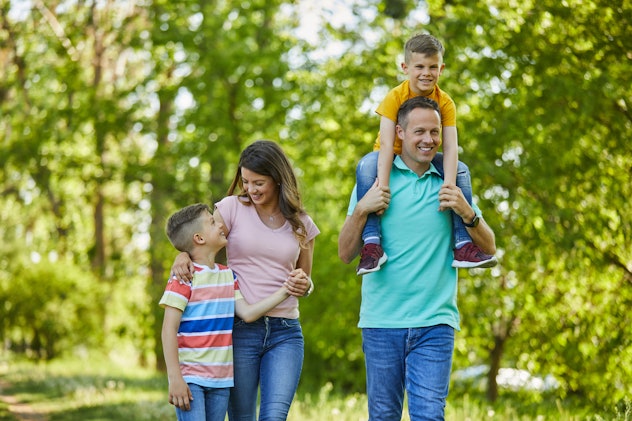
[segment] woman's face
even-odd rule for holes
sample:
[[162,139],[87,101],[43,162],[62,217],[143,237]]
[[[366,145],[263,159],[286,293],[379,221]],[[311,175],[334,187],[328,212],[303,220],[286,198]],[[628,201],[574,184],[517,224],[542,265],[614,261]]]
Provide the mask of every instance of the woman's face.
[[245,190],[253,203],[257,205],[278,205],[278,186],[274,181],[272,177],[259,174],[242,167],[241,170],[241,176],[244,190]]

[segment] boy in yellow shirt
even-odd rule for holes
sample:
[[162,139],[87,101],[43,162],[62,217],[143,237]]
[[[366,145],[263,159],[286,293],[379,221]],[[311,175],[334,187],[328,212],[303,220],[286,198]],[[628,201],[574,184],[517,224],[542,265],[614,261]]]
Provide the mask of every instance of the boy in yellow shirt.
[[[376,111],[381,117],[379,134],[374,146],[374,151],[364,156],[359,163],[356,172],[358,201],[362,198],[375,182],[388,187],[391,167],[395,154],[401,154],[401,140],[396,135],[395,130],[398,110],[401,104],[413,97],[421,95],[432,99],[438,103],[441,111],[443,140],[443,154],[439,153],[432,162],[443,177],[445,185],[457,185],[471,205],[472,199],[472,191],[468,167],[458,160],[458,148],[455,104],[448,94],[440,89],[437,82],[445,66],[443,62],[444,48],[440,41],[428,34],[418,34],[406,41],[404,61],[401,66],[408,79],[390,91]],[[491,267],[497,265],[497,260],[494,256],[483,253],[473,242],[465,226],[475,227],[479,220],[475,217],[472,221],[464,221],[453,212],[454,254],[453,267],[460,268]],[[388,258],[381,245],[381,232],[379,216],[375,213],[368,216],[362,235],[364,245],[361,251],[357,274],[361,275],[379,270],[382,265]]]

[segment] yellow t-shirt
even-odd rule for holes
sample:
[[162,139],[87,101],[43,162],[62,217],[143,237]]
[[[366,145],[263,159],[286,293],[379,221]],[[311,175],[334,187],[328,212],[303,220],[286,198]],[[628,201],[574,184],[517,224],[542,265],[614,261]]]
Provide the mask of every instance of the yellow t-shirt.
[[[416,96],[411,90],[409,84],[409,80],[407,80],[391,90],[376,110],[377,114],[388,118],[395,122],[397,121],[397,114],[400,106],[407,100]],[[443,127],[456,126],[456,110],[455,103],[447,93],[442,91],[437,84],[432,93],[426,97],[435,100],[439,105],[441,113]],[[394,142],[394,154],[401,154],[401,149],[402,141],[397,135]],[[380,137],[378,132],[378,136],[375,142],[373,150],[376,151],[380,149]]]

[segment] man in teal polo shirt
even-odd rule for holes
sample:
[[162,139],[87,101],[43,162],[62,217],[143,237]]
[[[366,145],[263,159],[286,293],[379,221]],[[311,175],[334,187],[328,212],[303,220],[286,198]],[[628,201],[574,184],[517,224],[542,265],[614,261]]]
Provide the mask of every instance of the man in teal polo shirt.
[[494,233],[482,218],[480,208],[470,206],[457,185],[445,185],[439,173],[431,163],[441,143],[441,117],[437,103],[421,95],[407,101],[399,108],[397,133],[403,142],[401,155],[395,157],[391,171],[390,188],[375,184],[360,201],[352,194],[346,219],[339,237],[339,257],[348,264],[358,255],[362,245],[361,235],[367,216],[371,213],[386,210],[382,217],[383,234],[382,245],[390,260],[379,270],[363,276],[359,326],[362,330],[363,346],[366,364],[370,421],[401,419],[405,389],[408,395],[410,420],[442,420],[448,391],[454,343],[454,332],[459,329],[459,314],[457,306],[457,270],[451,266],[453,260],[451,215],[448,211],[439,212],[439,207],[452,210],[462,218],[474,242],[487,254],[496,254]]

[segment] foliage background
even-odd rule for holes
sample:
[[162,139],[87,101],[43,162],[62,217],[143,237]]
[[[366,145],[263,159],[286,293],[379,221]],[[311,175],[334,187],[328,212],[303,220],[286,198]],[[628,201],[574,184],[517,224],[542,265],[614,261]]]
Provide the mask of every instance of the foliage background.
[[387,90],[401,80],[399,64],[405,39],[417,32],[428,31],[444,41],[446,70],[439,84],[457,101],[461,159],[471,167],[476,198],[496,233],[501,265],[493,270],[461,272],[460,305],[463,320],[455,351],[455,369],[485,364],[488,368],[487,396],[493,400],[500,397],[495,378],[500,367],[517,367],[537,375],[554,374],[560,385],[555,394],[578,397],[596,406],[614,405],[632,394],[632,302],[631,193],[632,9],[630,1],[591,1],[361,0],[325,3],[319,8],[309,1],[254,0],[237,3],[224,1],[0,1],[0,235],[0,335],[5,350],[45,359],[100,348],[114,359],[134,357],[140,365],[163,367],[158,333],[162,315],[157,305],[173,255],[163,231],[167,215],[188,203],[221,199],[231,180],[240,150],[256,138],[276,139],[294,161],[307,208],[321,229],[316,245],[314,272],[318,292],[300,303],[306,342],[306,359],[301,388],[315,390],[330,381],[339,393],[363,392],[364,374],[357,321],[360,279],[337,259],[337,233],[343,221],[356,161],[370,148],[379,125],[373,110]]

